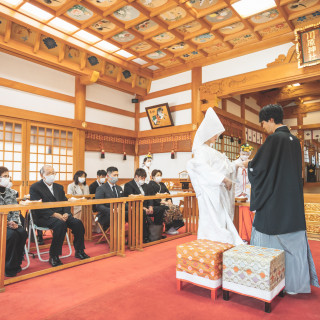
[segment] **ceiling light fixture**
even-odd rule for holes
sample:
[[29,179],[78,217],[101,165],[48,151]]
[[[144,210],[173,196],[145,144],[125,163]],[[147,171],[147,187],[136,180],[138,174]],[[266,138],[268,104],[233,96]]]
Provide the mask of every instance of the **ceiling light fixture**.
[[29,3],[26,3],[22,5],[19,11],[25,14],[35,18],[40,21],[47,21],[53,17],[53,15]]
[[129,58],[133,56],[132,54],[124,50],[119,50],[121,51],[117,51],[116,53],[121,56],[127,58]]
[[102,50],[109,52],[113,52],[120,49],[116,46],[104,40],[100,42],[96,44],[95,43],[95,47],[96,47]]
[[299,83],[296,83],[292,84],[292,86],[296,87],[302,85]]
[[91,44],[99,41],[101,39],[86,31],[82,30],[81,30],[77,32],[76,32],[73,36],[78,38],[86,42]]
[[68,33],[73,33],[77,30],[79,29],[79,28],[70,23],[67,22],[60,18],[56,17],[47,24],[61,31]]
[[271,8],[276,7],[276,4],[274,0],[265,0],[261,1],[255,0],[240,0],[240,1],[233,3],[232,6],[239,14],[242,18],[245,18],[256,14],[262,12]]
[[4,2],[3,3],[10,6],[11,7],[15,7],[21,4],[22,2],[22,0],[3,0],[0,2]]

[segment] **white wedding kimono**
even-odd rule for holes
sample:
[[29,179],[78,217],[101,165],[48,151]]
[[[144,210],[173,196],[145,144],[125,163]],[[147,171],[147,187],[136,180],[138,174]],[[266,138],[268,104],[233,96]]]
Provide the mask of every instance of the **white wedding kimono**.
[[[235,192],[235,196],[237,197],[241,195],[242,193],[246,193],[249,202],[250,200],[250,182],[248,177],[248,173],[246,168],[238,168],[236,177]],[[235,164],[241,165],[243,162],[241,158],[240,157],[234,161],[232,162]]]
[[192,150],[195,157],[188,161],[187,168],[192,184],[197,196],[199,211],[199,216],[198,239],[205,239],[238,245],[243,243],[233,223],[234,209],[234,187],[229,192],[223,183],[225,177],[235,181],[236,171],[236,166],[223,154],[205,144],[212,137],[223,132],[224,128],[219,119],[211,107],[209,108],[203,121],[199,127],[195,137]]

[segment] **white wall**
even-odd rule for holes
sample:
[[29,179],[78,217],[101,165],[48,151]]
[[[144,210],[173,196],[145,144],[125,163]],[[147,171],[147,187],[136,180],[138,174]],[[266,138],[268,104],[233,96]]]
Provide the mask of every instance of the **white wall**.
[[95,178],[97,170],[102,169],[106,170],[108,167],[113,166],[117,167],[119,171],[119,178],[133,178],[134,172],[134,156],[127,155],[127,160],[123,160],[123,154],[105,153],[105,159],[100,159],[100,152],[93,152],[85,151],[85,170],[89,178]]
[[[152,171],[154,169],[159,169],[161,170],[163,174],[163,178],[179,178],[179,173],[184,170],[186,170],[186,165],[188,160],[192,158],[192,153],[190,152],[179,152],[175,153],[175,159],[171,159],[171,153],[159,153],[153,154],[153,159],[151,167]],[[141,166],[143,162],[144,156],[140,156],[139,158],[139,162],[140,166]]]
[[291,118],[293,119],[284,119],[283,123],[288,126],[290,127],[291,126],[297,126],[297,119],[295,118]]
[[2,52],[0,52],[0,77],[23,83],[37,87],[61,93],[69,95],[74,96],[75,91],[74,76],[25,60]]
[[98,103],[103,104],[117,108],[133,112],[135,111],[135,104],[130,101],[135,97],[133,95],[104,86],[97,84],[93,84],[88,86],[87,85],[86,94],[86,99]]
[[[26,110],[43,113],[51,115],[74,119],[74,104],[67,102],[42,96],[5,87],[0,86],[1,105]],[[12,114],[14,117],[14,109]]]
[[320,123],[320,111],[316,111],[318,112],[313,112],[307,113],[307,116],[303,119],[303,123],[304,125],[308,125],[313,124]]
[[251,112],[247,110],[245,112],[245,119],[258,125],[260,125],[259,122],[259,117],[258,115]]
[[238,105],[228,100],[227,99],[226,110],[226,111],[230,113],[239,117],[241,117],[241,107]]
[[86,121],[89,122],[97,123],[98,124],[111,126],[130,130],[134,130],[135,120],[134,118],[105,111],[88,107],[86,107]]
[[256,110],[259,111],[261,110],[261,108],[257,103],[255,99],[251,97],[247,98],[245,100],[246,105],[247,105]]
[[191,83],[192,80],[191,71],[187,71],[182,73],[181,73],[171,76],[161,79],[153,81],[151,86],[150,93],[162,90],[181,85],[189,83]]
[[285,44],[246,55],[224,61],[214,64],[203,67],[202,72],[202,83],[241,74],[266,68],[267,64],[272,62],[281,54],[287,54],[288,50],[292,47],[293,43],[289,43]]

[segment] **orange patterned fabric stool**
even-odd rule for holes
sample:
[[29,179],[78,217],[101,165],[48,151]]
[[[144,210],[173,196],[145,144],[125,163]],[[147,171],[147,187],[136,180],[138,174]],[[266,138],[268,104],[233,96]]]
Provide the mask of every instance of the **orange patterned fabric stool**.
[[211,290],[211,297],[214,301],[216,299],[217,289],[221,287],[222,281],[222,258],[223,252],[233,247],[232,244],[223,243],[201,239],[202,240],[197,240],[177,246],[177,262],[176,267],[177,289],[181,290],[182,281],[188,282]]
[[285,286],[285,254],[283,250],[262,247],[249,245],[239,245],[223,253],[223,279],[222,283],[224,300],[229,300],[229,291],[256,298],[265,302],[265,312],[271,312],[271,302],[278,294],[283,297],[283,290]]

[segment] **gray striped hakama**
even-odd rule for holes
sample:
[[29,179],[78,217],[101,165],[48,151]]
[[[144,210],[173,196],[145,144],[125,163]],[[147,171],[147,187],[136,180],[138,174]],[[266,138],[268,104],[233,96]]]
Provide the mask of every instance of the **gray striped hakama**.
[[285,234],[275,235],[270,235],[264,234],[258,231],[252,226],[252,231],[250,245],[259,246],[277,249],[281,249],[285,251],[285,290],[289,292],[300,293],[310,293],[311,291],[310,284],[319,288],[319,284],[314,263],[307,239],[306,231],[299,231]]

